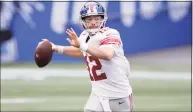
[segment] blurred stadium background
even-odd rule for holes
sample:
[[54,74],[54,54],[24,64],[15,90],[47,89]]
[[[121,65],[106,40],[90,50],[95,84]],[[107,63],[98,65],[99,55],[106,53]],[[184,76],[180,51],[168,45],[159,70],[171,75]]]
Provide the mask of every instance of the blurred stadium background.
[[[91,87],[84,60],[70,57],[63,55],[54,54],[52,61],[49,65],[44,68],[38,68],[34,62],[34,52],[37,44],[42,38],[46,38],[57,44],[64,45],[69,45],[66,40],[65,28],[73,27],[78,34],[83,30],[79,24],[78,15],[80,9],[84,2],[0,2],[1,4],[1,111],[62,111],[82,111],[91,91]],[[124,46],[125,53],[131,65],[131,75],[130,79],[133,90],[135,102],[135,111],[191,111],[191,91],[191,72],[192,16],[192,2],[111,2],[101,2],[103,6],[107,8],[108,19],[107,26],[117,29],[120,33]]]

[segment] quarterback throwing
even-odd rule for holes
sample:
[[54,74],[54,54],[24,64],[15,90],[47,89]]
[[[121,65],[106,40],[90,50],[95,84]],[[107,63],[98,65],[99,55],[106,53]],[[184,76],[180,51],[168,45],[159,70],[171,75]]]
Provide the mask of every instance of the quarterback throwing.
[[[52,42],[52,47],[53,51],[58,52],[56,53],[64,54],[75,57],[81,57],[85,59],[90,77],[91,82],[92,86],[92,91],[88,100],[84,108],[84,112],[106,111],[110,112],[111,111],[124,111],[133,112],[133,107],[134,101],[133,103],[132,88],[130,84],[128,76],[130,75],[130,66],[128,60],[124,57],[123,44],[119,33],[116,29],[105,27],[105,23],[107,19],[106,11],[102,5],[97,2],[86,2],[82,8],[80,12],[80,17],[81,23],[84,29],[84,31],[78,37],[75,31],[71,28],[66,30],[66,32],[69,37],[67,40],[72,46],[62,46],[56,45]],[[43,41],[49,41],[44,39]]]

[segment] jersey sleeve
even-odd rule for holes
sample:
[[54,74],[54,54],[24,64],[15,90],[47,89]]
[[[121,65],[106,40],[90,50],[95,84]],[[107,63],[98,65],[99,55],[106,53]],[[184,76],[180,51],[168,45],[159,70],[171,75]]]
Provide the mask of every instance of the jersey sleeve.
[[100,42],[100,46],[103,45],[114,44],[120,46],[121,46],[122,42],[121,43],[120,35],[118,31],[114,29],[112,29],[106,32],[106,37],[102,40]]
[[111,29],[111,30],[106,32],[106,37],[100,41],[100,47],[110,47],[114,49],[115,53],[120,53],[118,52],[122,51],[122,43],[119,32],[117,30],[113,29]]

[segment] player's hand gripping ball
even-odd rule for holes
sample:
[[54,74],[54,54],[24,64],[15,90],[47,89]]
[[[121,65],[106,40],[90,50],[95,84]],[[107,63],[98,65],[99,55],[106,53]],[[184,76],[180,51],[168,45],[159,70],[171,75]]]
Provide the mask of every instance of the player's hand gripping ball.
[[52,44],[47,40],[45,40],[41,42],[40,41],[36,48],[35,53],[35,61],[37,65],[37,66],[41,68],[42,67],[44,67],[51,61],[53,53],[52,48]]

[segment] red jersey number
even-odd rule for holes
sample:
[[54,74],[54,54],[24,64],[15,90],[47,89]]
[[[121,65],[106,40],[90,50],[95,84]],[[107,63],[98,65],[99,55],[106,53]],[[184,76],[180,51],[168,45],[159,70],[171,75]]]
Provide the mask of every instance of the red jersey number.
[[[97,74],[96,70],[97,72],[97,70],[101,70],[102,66],[99,60],[100,59],[95,58],[91,56],[85,56],[85,59],[87,63],[88,69],[90,76],[91,81],[96,81],[100,80],[107,79],[106,74],[104,73]],[[96,64],[97,65],[89,66],[89,62],[95,62]],[[92,75],[91,73],[92,71]]]

